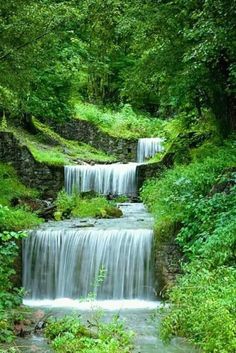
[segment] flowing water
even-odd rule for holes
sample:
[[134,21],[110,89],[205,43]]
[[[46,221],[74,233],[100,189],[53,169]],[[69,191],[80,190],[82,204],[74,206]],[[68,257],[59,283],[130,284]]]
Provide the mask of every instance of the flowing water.
[[100,194],[106,195],[110,194],[117,195],[129,195],[131,196],[136,195],[136,171],[137,163],[120,164],[118,162],[117,164],[105,165],[96,165],[92,166],[90,165],[68,166],[65,167],[65,188],[67,192],[71,194],[74,190],[80,192],[86,192],[92,190]]
[[[99,308],[104,309],[104,320],[110,319],[112,315],[117,314],[126,321],[126,326],[136,332],[135,347],[135,353],[189,353],[196,352],[185,341],[175,340],[168,346],[163,345],[157,336],[156,324],[150,320],[150,315],[160,304],[153,296],[155,291],[152,284],[151,255],[153,219],[146,211],[142,204],[127,204],[119,204],[124,216],[119,219],[101,219],[97,220],[91,219],[82,220],[78,219],[60,222],[49,222],[31,233],[30,237],[25,240],[24,247],[24,286],[29,293],[24,303],[33,307],[49,310],[55,316],[78,312],[85,321]],[[102,265],[106,268],[107,274],[100,288],[96,289],[98,297],[96,300],[86,300],[84,297],[94,290],[94,284],[98,270]],[[33,336],[23,343],[30,346],[37,346],[40,352],[50,352],[42,337]],[[30,348],[23,351],[31,352]]]
[[[34,299],[78,298],[87,296],[94,291],[98,299],[149,299],[153,297],[151,255],[153,231],[151,225],[144,221],[145,217],[145,211],[142,204],[128,204],[120,206],[126,217],[113,220],[102,220],[82,222],[77,221],[59,222],[49,224],[33,231],[24,243],[24,274],[23,279],[24,287],[28,292],[29,298]],[[101,269],[105,269],[106,274],[99,288],[96,288],[96,280]],[[140,215],[134,222],[134,215]]]
[[122,195],[135,196],[137,193],[136,170],[138,165],[145,162],[149,158],[153,156],[158,152],[163,151],[162,143],[162,139],[158,138],[143,138],[138,140],[137,151],[137,163],[120,164],[122,163],[103,165],[89,165],[67,166],[65,168],[65,189],[70,195],[73,191],[82,192],[87,192],[92,190],[100,194],[105,195],[111,194],[114,195]]
[[157,153],[163,151],[163,145],[162,147],[163,139],[159,138],[142,138],[138,140],[137,155],[137,161],[138,163],[142,163],[144,162],[149,158],[153,156]]
[[[132,330],[136,333],[135,346],[135,353],[192,353],[196,351],[185,342],[180,340],[174,340],[167,346],[163,345],[157,335],[156,329],[157,323],[150,320],[150,315],[161,303],[155,299],[155,289],[153,285],[152,262],[153,220],[142,204],[127,203],[118,205],[122,209],[123,217],[119,219],[77,219],[59,222],[50,222],[31,232],[29,237],[24,241],[23,252],[23,284],[28,293],[24,301],[27,305],[48,310],[55,316],[59,316],[69,313],[78,313],[86,322],[95,311],[102,308],[104,312],[104,320],[110,319],[112,315],[117,314],[126,321],[127,328]],[[136,171],[137,163],[125,164],[82,166],[71,166],[65,167],[65,184],[67,192],[71,193],[74,189],[85,191],[93,190],[101,194],[119,194],[134,195],[136,191]],[[138,147],[138,161],[142,162],[162,149],[160,139],[140,139]],[[42,337],[34,336],[24,340],[25,344],[34,347],[21,351],[27,353],[35,351],[35,345],[38,352],[51,352]],[[102,268],[103,274],[101,282],[99,280]]]

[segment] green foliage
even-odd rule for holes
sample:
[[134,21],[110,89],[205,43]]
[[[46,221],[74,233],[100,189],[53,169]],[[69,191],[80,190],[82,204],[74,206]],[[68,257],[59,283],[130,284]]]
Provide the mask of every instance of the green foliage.
[[156,228],[161,229],[163,223],[167,219],[174,223],[175,222],[183,221],[188,214],[192,202],[198,202],[198,198],[206,196],[210,189],[216,182],[219,175],[223,170],[225,168],[234,166],[236,162],[235,154],[235,146],[234,142],[230,142],[223,146],[218,146],[210,145],[210,148],[205,150],[205,155],[201,154],[204,150],[200,148],[199,155],[195,154],[195,161],[194,161],[188,165],[176,165],[174,169],[166,171],[160,179],[148,181],[144,186],[141,193],[142,198],[149,208],[155,214],[156,224]]
[[235,284],[236,278],[236,272],[235,268],[229,267],[220,267],[210,272],[202,263],[197,262],[185,269],[186,274],[178,281],[177,286],[172,289],[170,296],[172,304],[171,308],[166,309],[162,326],[161,333],[163,340],[168,340],[172,335],[185,336],[198,345],[203,353],[234,353],[236,348],[236,317],[235,313],[236,301],[236,288]]
[[[50,0],[34,2],[36,1],[21,0],[17,2],[10,0],[0,5],[1,17],[0,29],[2,34],[0,49],[1,72],[0,87],[0,108],[4,107],[9,112],[15,115],[26,112],[49,117],[62,119],[71,115],[71,110],[69,102],[70,92],[73,73],[76,69],[79,62],[77,52],[80,46],[78,38],[74,40],[74,31],[78,18],[78,13],[70,1],[66,3],[59,1],[55,2]],[[17,82],[15,79],[17,74]]]
[[[179,233],[177,239],[182,246],[184,251],[191,258],[199,257],[207,259],[211,263],[213,267],[225,264],[234,263],[236,256],[235,252],[236,242],[236,225],[235,221],[236,215],[236,187],[234,186],[225,192],[220,192],[216,193],[212,196],[205,197],[201,196],[193,200],[188,206],[188,213],[183,222],[183,227]],[[236,179],[234,175],[234,181],[236,184]]]
[[32,213],[28,210],[23,208],[15,208],[11,207],[11,201],[15,198],[20,198],[29,197],[33,198],[39,195],[36,190],[30,189],[24,186],[18,179],[15,170],[11,166],[1,163],[0,166],[0,231],[8,230],[12,230],[16,231],[32,227],[38,225],[41,221],[36,215]]
[[60,220],[61,218],[78,217],[87,217],[110,218],[118,218],[122,216],[122,212],[117,208],[115,206],[115,202],[109,202],[105,197],[101,196],[94,196],[90,197],[85,194],[84,198],[82,194],[78,194],[75,192],[70,195],[63,190],[59,192],[55,203],[57,207],[57,211],[55,215],[54,215],[57,220]]
[[133,138],[159,136],[163,123],[160,119],[155,118],[151,118],[147,116],[135,113],[130,105],[126,104],[118,111],[113,111],[106,108],[101,109],[91,104],[87,104],[75,102],[75,106],[76,114],[77,118],[90,121],[95,124],[105,132],[112,136],[126,138]]
[[31,228],[36,226],[40,224],[42,221],[41,219],[37,217],[37,215],[31,212],[21,208],[14,208],[0,205],[0,231],[7,230],[19,231],[19,230]]
[[46,336],[51,340],[51,344],[54,350],[59,353],[74,353],[78,352],[85,353],[131,353],[133,333],[126,330],[122,322],[115,315],[110,323],[102,323],[96,319],[90,327],[87,327],[81,323],[79,318],[71,316],[66,316],[63,318],[50,320],[45,331]]
[[155,228],[156,244],[170,240],[175,241],[180,245],[188,263],[183,268],[184,273],[177,282],[174,288],[167,293],[171,304],[164,310],[161,330],[162,338],[166,340],[176,335],[186,337],[199,346],[204,353],[234,353],[236,346],[235,284],[236,236],[236,209],[235,140],[230,140],[221,146],[207,142],[191,152],[193,161],[187,165],[177,165],[171,170],[166,171],[159,180],[151,180],[144,185],[142,192],[142,197],[154,214],[156,222]]
[[38,196],[38,192],[36,190],[30,189],[23,185],[18,179],[15,170],[9,165],[5,165],[7,164],[0,163],[0,204],[1,204],[5,206],[10,206],[11,201],[13,198],[22,197],[36,197]]
[[20,141],[28,147],[37,161],[51,165],[60,165],[62,166],[70,164],[74,164],[79,161],[111,162],[116,160],[114,156],[109,155],[86,144],[68,140],[63,138],[48,126],[33,117],[32,122],[35,128],[38,132],[35,136],[20,128],[11,127],[9,128]]
[[21,304],[23,295],[24,293],[22,289],[14,288],[12,281],[12,277],[15,273],[13,266],[15,260],[18,255],[19,247],[18,249],[17,241],[26,237],[28,235],[24,232],[5,232],[0,233],[0,327],[1,333],[0,338],[0,342],[9,342],[13,340],[14,336],[13,331],[13,326],[9,314],[9,310],[11,310],[20,304]]

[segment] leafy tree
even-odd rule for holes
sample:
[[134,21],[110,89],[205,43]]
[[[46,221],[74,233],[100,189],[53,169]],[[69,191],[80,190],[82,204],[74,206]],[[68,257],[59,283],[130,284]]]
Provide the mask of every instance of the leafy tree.
[[0,52],[0,68],[1,72],[0,87],[0,101],[1,109],[5,109],[11,113],[17,114],[22,113],[29,113],[51,117],[54,116],[63,117],[69,115],[68,102],[70,93],[71,77],[79,62],[77,52],[79,45],[79,41],[74,36],[74,30],[77,24],[78,16],[77,10],[73,6],[73,2],[64,3],[63,1],[45,0],[35,1],[28,0],[10,1],[2,2],[0,6],[1,19],[0,24],[1,37]]

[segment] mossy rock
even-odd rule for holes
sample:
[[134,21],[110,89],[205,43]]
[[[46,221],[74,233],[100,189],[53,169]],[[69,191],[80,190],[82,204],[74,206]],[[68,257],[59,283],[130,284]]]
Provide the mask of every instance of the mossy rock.
[[123,215],[122,211],[119,208],[111,206],[108,206],[103,209],[99,210],[96,215],[96,218],[121,218]]

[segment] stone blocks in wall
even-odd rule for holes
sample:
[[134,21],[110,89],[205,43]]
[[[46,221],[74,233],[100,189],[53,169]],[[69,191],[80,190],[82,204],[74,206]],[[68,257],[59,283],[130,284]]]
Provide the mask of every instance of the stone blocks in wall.
[[137,168],[137,182],[138,188],[139,190],[142,186],[145,180],[160,176],[160,175],[165,169],[169,168],[173,165],[174,159],[174,154],[172,153],[169,153],[165,154],[161,161],[153,163],[148,163],[139,165]]
[[111,136],[100,130],[97,126],[90,122],[83,120],[73,120],[71,121],[65,122],[61,125],[57,124],[51,127],[59,134],[65,138],[71,140],[76,140],[76,141],[88,144],[109,154],[112,154],[117,157],[118,160],[124,162],[136,161],[137,157],[137,139],[125,139]]
[[181,268],[180,263],[183,255],[179,247],[176,243],[169,241],[169,242],[158,244],[155,250],[154,257],[154,273],[156,281],[155,287],[159,296],[164,296],[167,289],[171,287],[174,283],[176,279],[177,275],[181,273]]
[[64,167],[52,166],[36,161],[29,149],[25,146],[20,143],[13,133],[7,132],[0,132],[0,161],[6,163],[10,163],[14,167],[22,182],[26,185],[30,187],[36,188],[42,191],[44,197],[54,197],[59,190],[63,187],[64,183]]

